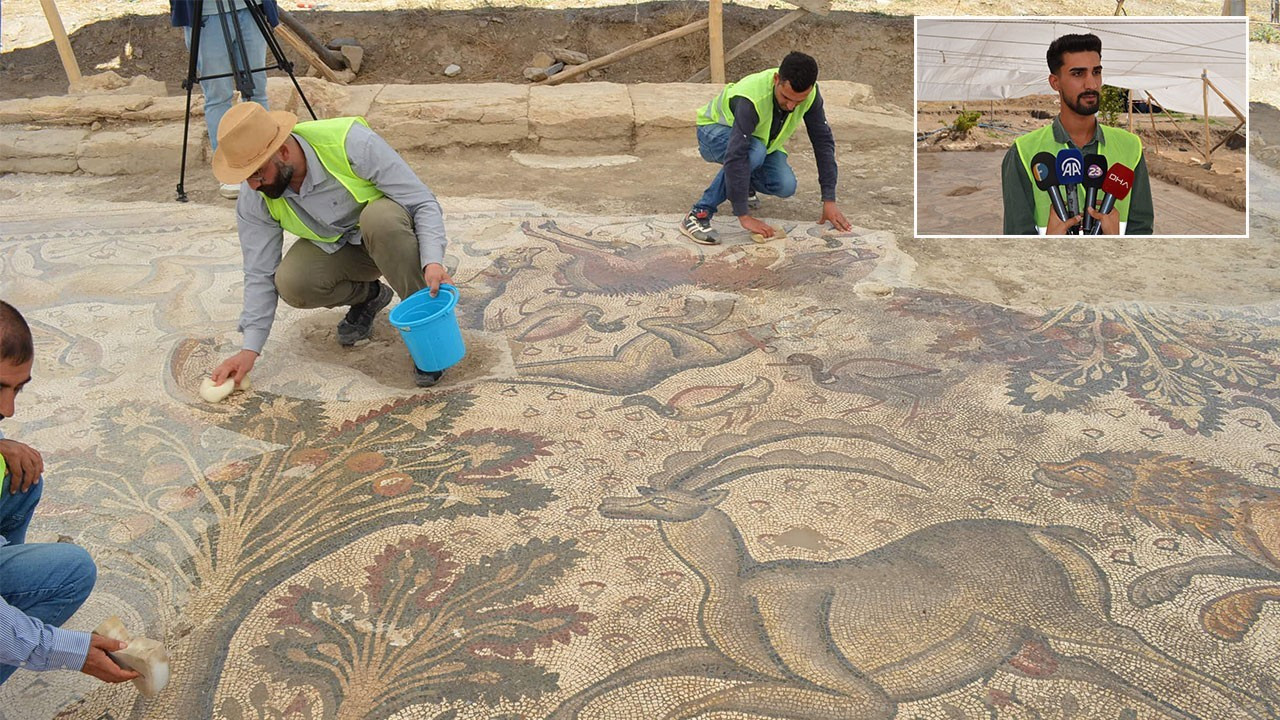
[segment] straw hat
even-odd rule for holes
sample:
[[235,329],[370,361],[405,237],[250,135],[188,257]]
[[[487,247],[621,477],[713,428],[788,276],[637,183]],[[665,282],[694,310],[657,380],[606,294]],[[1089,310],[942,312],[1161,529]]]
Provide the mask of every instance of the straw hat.
[[221,119],[217,132],[218,144],[213,156],[212,165],[214,175],[222,184],[239,184],[255,172],[285,141],[298,120],[295,114],[285,111],[268,111],[256,102],[241,102],[232,107]]

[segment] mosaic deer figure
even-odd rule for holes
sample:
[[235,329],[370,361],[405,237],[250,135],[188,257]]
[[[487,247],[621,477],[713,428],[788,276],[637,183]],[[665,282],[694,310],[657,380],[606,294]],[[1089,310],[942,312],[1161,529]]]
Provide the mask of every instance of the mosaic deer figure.
[[824,562],[789,559],[762,562],[753,558],[732,519],[718,507],[729,494],[724,484],[762,472],[814,470],[868,475],[922,490],[925,486],[879,459],[829,451],[795,451],[797,439],[865,441],[922,458],[934,457],[873,426],[822,420],[799,425],[782,421],[759,422],[742,435],[719,435],[701,451],[674,454],[636,497],[607,497],[598,509],[607,518],[657,521],[664,542],[703,582],[699,622],[705,646],[670,650],[639,660],[577,692],[548,716],[548,720],[573,720],[594,700],[616,690],[663,677],[701,677],[737,683],[684,701],[667,711],[665,720],[684,720],[726,711],[789,720],[887,720],[896,716],[900,704],[949,693],[1002,671],[1025,677],[1075,680],[1099,686],[1166,717],[1193,720],[1196,716],[1085,655],[1066,654],[1055,645],[1122,654],[1144,663],[1144,684],[1164,688],[1204,688],[1255,718],[1276,718],[1275,709],[1266,701],[1176,660],[1110,618],[1110,590],[1104,573],[1082,548],[1094,539],[1082,530],[1066,527],[1042,527],[993,519],[955,520],[928,526],[856,557]]

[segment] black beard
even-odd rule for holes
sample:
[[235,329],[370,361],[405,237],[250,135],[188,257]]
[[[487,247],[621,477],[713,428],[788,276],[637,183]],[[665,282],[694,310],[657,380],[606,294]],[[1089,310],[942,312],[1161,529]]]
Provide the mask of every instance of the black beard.
[[291,166],[287,165],[277,159],[274,163],[277,171],[277,180],[270,184],[263,184],[257,190],[272,199],[279,199],[292,180],[293,174],[293,170]]
[[[1093,93],[1083,93],[1077,97],[1075,103],[1067,102],[1068,106],[1076,113],[1083,116],[1088,116],[1096,114],[1100,108],[1100,95]],[[1086,105],[1083,100],[1087,97],[1092,97],[1095,101],[1090,105]]]

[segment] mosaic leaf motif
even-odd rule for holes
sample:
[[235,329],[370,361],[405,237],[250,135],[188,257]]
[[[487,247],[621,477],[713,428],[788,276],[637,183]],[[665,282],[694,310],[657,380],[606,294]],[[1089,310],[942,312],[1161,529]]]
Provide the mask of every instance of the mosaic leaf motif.
[[[106,546],[120,546],[128,557],[112,559],[112,569],[125,578],[155,588],[160,616],[178,616],[181,625],[196,628],[186,647],[205,646],[200,651],[219,658],[238,623],[279,579],[295,573],[336,549],[385,526],[432,519],[510,513],[542,508],[555,497],[550,488],[518,477],[516,472],[548,452],[549,441],[532,433],[507,429],[481,429],[451,434],[450,428],[475,402],[468,393],[431,394],[402,399],[343,423],[334,423],[323,403],[258,391],[242,397],[236,413],[197,411],[201,415],[185,415],[163,406],[120,403],[96,421],[104,442],[92,450],[62,456],[63,463],[90,477],[77,492],[132,520],[126,523],[95,528],[88,535]],[[197,675],[172,694],[174,708],[204,707],[212,694],[182,699],[182,688],[213,687],[221,671],[221,660],[188,669]],[[208,436],[210,421],[227,432]],[[146,458],[146,467],[137,468],[138,457]]]
[[939,293],[917,292],[894,300],[892,307],[901,314],[961,325],[939,337],[930,349],[949,358],[1005,364],[1009,369],[1008,388],[1012,403],[1028,412],[1054,413],[1075,410],[1118,389],[1171,428],[1208,435],[1222,430],[1225,414],[1234,407],[1260,407],[1280,425],[1280,323],[1253,311],[1150,306],[1131,302],[1099,306],[1077,303],[1053,310],[1039,317],[964,298]]
[[490,703],[536,697],[555,690],[558,677],[529,659],[536,648],[568,643],[574,635],[584,635],[594,616],[571,605],[537,604],[529,599],[557,581],[584,554],[573,540],[536,538],[462,568],[442,545],[420,536],[387,546],[367,569],[365,583],[357,589],[319,579],[291,587],[272,614],[279,629],[254,653],[259,663],[292,687],[313,687],[323,700],[327,718],[385,717],[413,704],[465,701]]

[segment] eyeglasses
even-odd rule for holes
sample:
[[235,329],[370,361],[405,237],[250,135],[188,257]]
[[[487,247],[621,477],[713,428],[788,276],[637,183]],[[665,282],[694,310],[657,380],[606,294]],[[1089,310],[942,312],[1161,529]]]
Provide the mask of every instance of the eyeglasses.
[[265,164],[252,174],[247,177],[245,181],[255,181],[259,183],[264,183],[265,181],[263,173],[266,166]]

